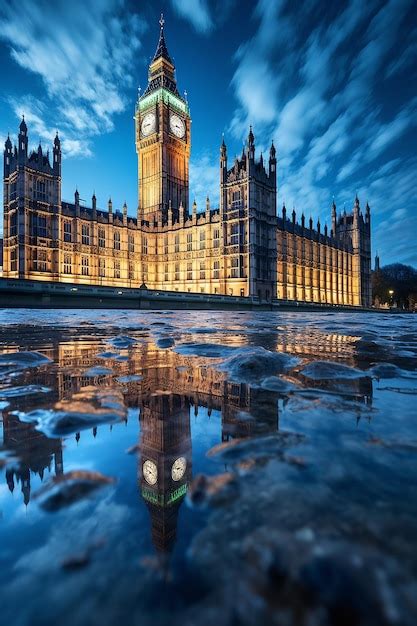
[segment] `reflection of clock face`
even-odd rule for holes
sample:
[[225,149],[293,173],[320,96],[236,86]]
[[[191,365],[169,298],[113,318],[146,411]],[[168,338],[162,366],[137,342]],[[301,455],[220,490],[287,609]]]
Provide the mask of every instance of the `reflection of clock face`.
[[181,457],[177,459],[173,462],[171,474],[173,480],[175,481],[179,481],[184,475],[186,468],[186,459],[183,457]]
[[141,132],[144,137],[148,136],[154,132],[155,132],[156,126],[156,118],[154,113],[150,112],[145,115],[142,121],[141,128]]
[[179,138],[183,138],[185,134],[185,126],[184,122],[178,115],[174,114],[173,113],[170,117],[170,128],[173,134],[177,136]]
[[143,464],[143,475],[147,483],[154,486],[157,482],[158,472],[156,464],[153,461],[147,460]]

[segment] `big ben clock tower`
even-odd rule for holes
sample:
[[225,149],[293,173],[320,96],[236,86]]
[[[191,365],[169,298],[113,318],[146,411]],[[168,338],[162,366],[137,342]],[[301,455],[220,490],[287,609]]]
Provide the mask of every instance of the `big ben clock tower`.
[[177,213],[181,203],[187,215],[189,202],[189,174],[190,138],[190,117],[188,103],[178,92],[175,75],[175,68],[167,49],[164,34],[164,19],[161,15],[159,40],[155,54],[149,68],[147,88],[137,103],[135,116],[136,134],[136,149],[138,156],[138,221],[147,220],[151,225],[167,220],[168,209],[172,207],[173,213]]

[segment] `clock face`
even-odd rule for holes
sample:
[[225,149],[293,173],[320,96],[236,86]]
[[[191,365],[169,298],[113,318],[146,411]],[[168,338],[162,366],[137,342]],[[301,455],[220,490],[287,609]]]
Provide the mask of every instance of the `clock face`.
[[179,138],[183,138],[185,135],[185,125],[183,120],[178,115],[174,114],[173,113],[170,117],[170,126],[171,132]]
[[143,475],[146,481],[150,485],[156,485],[158,477],[158,472],[156,464],[153,461],[147,460],[143,463]]
[[150,112],[149,111],[144,117],[142,121],[141,128],[141,132],[144,137],[148,136],[154,132],[155,132],[156,128],[156,118],[154,113]]
[[186,468],[186,459],[183,457],[179,457],[181,458],[176,459],[173,464],[172,467],[171,474],[173,481],[177,481],[181,480],[184,475]]

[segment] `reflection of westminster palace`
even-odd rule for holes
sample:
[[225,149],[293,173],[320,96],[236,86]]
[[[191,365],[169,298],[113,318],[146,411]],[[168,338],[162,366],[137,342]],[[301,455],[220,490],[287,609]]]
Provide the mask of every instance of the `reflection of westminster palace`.
[[[141,371],[143,380],[116,384],[116,389],[123,389],[123,400],[126,408],[139,408],[140,432],[138,446],[138,489],[149,511],[152,541],[157,551],[162,553],[171,551],[176,537],[178,512],[192,479],[192,455],[191,422],[202,408],[209,419],[212,411],[221,411],[221,426],[219,441],[248,436],[256,432],[276,431],[278,427],[278,410],[273,395],[266,392],[269,419],[260,429],[256,422],[258,415],[255,404],[257,393],[244,384],[226,382],[224,374],[207,367],[197,368],[192,367],[176,368],[174,362],[175,356],[171,351],[151,351],[146,345],[131,351],[129,361],[114,362],[97,358],[97,343],[89,341],[63,341],[41,351],[58,365],[55,375],[39,372],[27,376],[27,384],[49,385],[52,393],[38,396],[36,408],[58,406],[63,402],[79,401],[83,394],[88,398],[94,389],[115,389],[115,380],[113,376],[98,375],[93,377],[85,374],[90,367],[104,364],[115,371],[115,376],[123,377]],[[0,438],[0,450],[10,451],[20,459],[5,474],[10,491],[14,492],[18,486],[25,504],[29,503],[31,495],[31,476],[38,475],[42,481],[49,476],[63,474],[65,462],[65,452],[60,439],[49,439],[30,424],[20,422],[13,410],[28,411],[33,407],[33,396],[23,396],[14,401],[13,406],[3,409],[3,439]],[[117,425],[112,426],[104,425],[92,429],[93,437],[99,436],[100,430],[121,427]],[[86,433],[75,433],[76,442],[82,445]],[[241,419],[242,412],[250,412],[250,418]]]
[[[225,374],[212,367],[193,365],[191,360],[178,367],[177,355],[169,350],[157,350],[148,344],[138,344],[128,349],[128,361],[117,361],[98,357],[99,343],[90,340],[52,341],[49,348],[42,347],[42,352],[56,364],[53,372],[46,370],[27,374],[25,384],[48,386],[52,391],[48,394],[41,394],[36,400],[36,408],[50,408],[80,400],[84,395],[88,399],[92,391],[111,390],[122,394],[124,407],[139,410],[140,431],[137,449],[137,481],[139,493],[149,511],[152,541],[159,553],[171,551],[177,533],[178,513],[193,476],[191,426],[201,411],[202,419],[209,419],[214,410],[220,414],[218,442],[255,435],[277,432],[279,425],[278,394],[227,380]],[[65,464],[65,450],[60,439],[49,439],[30,424],[21,422],[13,412],[31,410],[34,405],[33,395],[13,399],[10,407],[3,409],[3,440],[0,439],[0,451],[7,451],[20,460],[6,469],[5,475],[10,491],[16,491],[19,483],[23,501],[28,505],[31,495],[31,476],[38,475],[41,479],[63,473]],[[334,359],[340,352],[349,353],[348,341],[353,339],[340,335],[329,335],[323,345],[323,354]],[[350,392],[360,400],[370,404],[372,393],[371,379],[352,380]],[[294,353],[296,346],[290,342],[295,340],[291,335],[277,335],[277,349]],[[114,375],[87,374],[88,370],[98,365],[112,368]],[[312,335],[300,354],[305,355],[316,350],[316,337]],[[92,435],[99,438],[101,430],[121,428],[117,425],[104,425],[92,429]],[[83,438],[91,433],[75,433],[75,440],[83,446]],[[141,379],[130,382],[129,376],[140,373]],[[350,361],[355,364],[353,347]]]
[[242,155],[230,163],[225,142],[221,144],[219,161],[220,207],[212,209],[208,198],[203,211],[198,211],[195,202],[189,207],[189,161],[191,145],[191,121],[188,101],[178,91],[174,65],[167,49],[162,19],[160,37],[149,71],[147,88],[137,101],[135,116],[138,163],[138,203],[137,218],[128,217],[126,205],[115,211],[109,199],[107,211],[99,209],[93,194],[91,207],[86,207],[76,190],[73,204],[61,200],[61,144],[57,134],[51,156],[39,146],[37,151],[28,153],[28,128],[22,119],[17,146],[13,147],[9,137],[5,143],[4,160],[4,277],[127,287],[145,285],[152,289],[283,299],[337,304],[370,305],[370,210],[367,204],[364,214],[356,197],[352,212],[338,215],[334,202],[331,211],[331,226],[313,228],[313,221],[302,215],[298,223],[294,210],[288,217],[285,205],[277,218],[277,162],[275,146],[271,145],[267,159],[255,156],[255,138],[251,128]]

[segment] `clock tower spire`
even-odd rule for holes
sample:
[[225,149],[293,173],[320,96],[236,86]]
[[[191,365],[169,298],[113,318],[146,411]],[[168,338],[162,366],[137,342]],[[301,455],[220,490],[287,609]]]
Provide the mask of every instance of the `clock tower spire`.
[[136,136],[136,149],[138,157],[138,223],[145,221],[150,226],[161,225],[168,221],[168,211],[172,211],[172,219],[177,219],[181,204],[187,215],[189,202],[189,176],[190,136],[190,114],[187,100],[180,95],[177,86],[174,63],[168,51],[164,33],[165,20],[161,14],[159,38],[155,53],[149,67],[147,88],[138,99],[135,114]]

